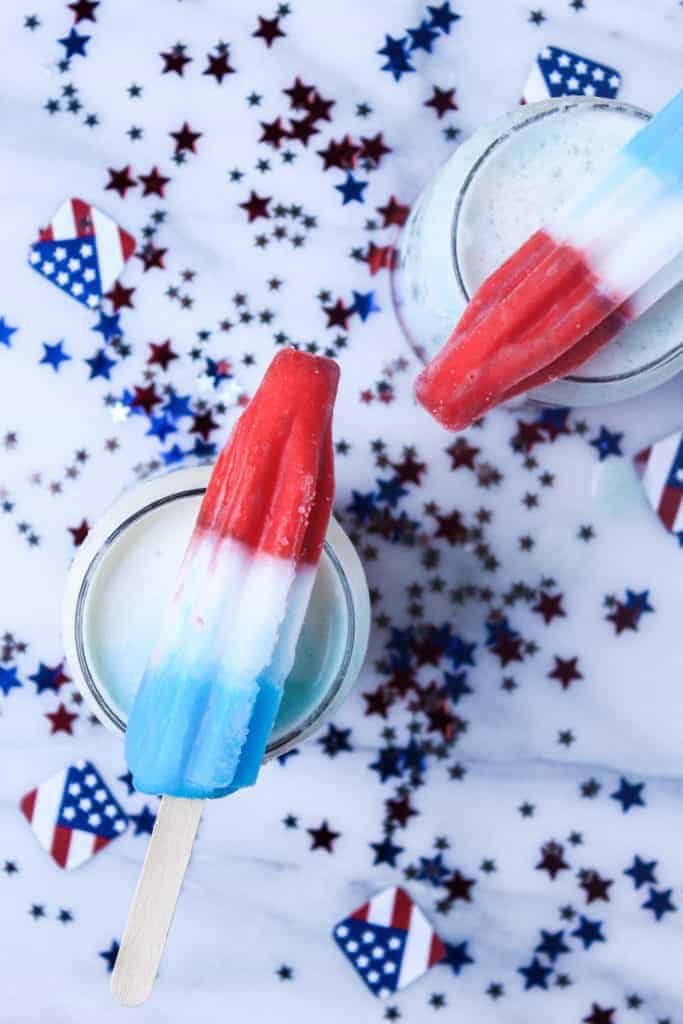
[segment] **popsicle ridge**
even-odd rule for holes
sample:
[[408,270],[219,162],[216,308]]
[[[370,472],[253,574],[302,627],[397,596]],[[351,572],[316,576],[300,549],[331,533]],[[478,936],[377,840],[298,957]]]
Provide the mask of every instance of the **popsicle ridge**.
[[[501,385],[507,390],[534,370],[545,357],[551,335],[556,357],[573,344],[577,330],[583,335],[621,303],[619,298],[605,295],[584,254],[567,244],[559,244],[542,232],[537,232],[537,251],[547,253],[530,269],[526,269],[529,253],[524,253],[521,260],[525,267],[516,286],[496,300],[464,330],[458,325],[445,346],[418,377],[415,386],[416,397],[442,425],[455,430],[464,428],[499,400]],[[515,275],[517,253],[506,263],[507,274]],[[563,307],[558,315],[557,303]]]
[[[286,349],[273,360],[258,390],[237,423],[232,437],[220,456],[200,510],[197,525],[200,533],[209,531],[245,543],[250,549],[297,561],[304,557],[316,563],[321,549],[304,551],[303,544],[309,520],[318,498],[320,466],[324,447],[331,444],[331,419],[339,374],[338,365],[331,360]],[[278,472],[286,452],[288,472],[284,474]],[[333,475],[327,486],[329,505],[333,489]],[[250,459],[242,458],[244,449],[253,453]]]

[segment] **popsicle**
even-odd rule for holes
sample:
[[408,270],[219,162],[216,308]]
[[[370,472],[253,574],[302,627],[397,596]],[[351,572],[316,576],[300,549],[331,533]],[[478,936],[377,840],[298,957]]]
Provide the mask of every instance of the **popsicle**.
[[125,1006],[142,1003],[151,991],[198,826],[204,799],[223,796],[256,780],[303,623],[332,510],[334,491],[332,418],[339,373],[335,362],[288,349],[275,356],[252,400],[242,414],[213,471],[180,572],[178,586],[168,608],[160,638],[135,699],[127,727],[126,754],[136,790],[164,794],[112,976],[112,991]]
[[572,373],[614,338],[631,322],[643,314],[683,279],[683,253],[657,273],[629,299],[614,311],[563,355],[515,385],[506,392],[502,400],[506,401]]
[[617,310],[622,310],[610,327],[599,330],[586,347],[588,355],[610,339],[623,314],[631,316],[638,304],[627,307],[628,300],[669,264],[681,269],[674,261],[683,249],[683,96],[682,92],[627,143],[601,178],[568,200],[559,214],[540,229],[481,285],[445,346],[417,378],[415,390],[419,402],[448,429],[462,429],[513,392],[524,381],[560,360]]
[[127,727],[126,754],[136,790],[195,798],[216,798],[255,780],[280,700],[283,682],[291,668],[331,512],[334,488],[331,423],[339,371],[335,362],[288,349],[275,356],[259,388],[239,420],[213,471],[181,570],[178,587],[169,607],[159,644],[150,661],[134,703]]

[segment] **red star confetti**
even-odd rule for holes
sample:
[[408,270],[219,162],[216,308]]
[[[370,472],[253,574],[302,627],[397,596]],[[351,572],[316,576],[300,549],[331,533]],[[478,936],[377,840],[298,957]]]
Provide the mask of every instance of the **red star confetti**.
[[192,131],[187,122],[184,122],[182,127],[177,131],[169,133],[175,141],[175,151],[176,155],[184,151],[188,151],[194,153],[196,152],[195,146],[202,133]]
[[136,289],[133,287],[127,288],[123,286],[117,281],[111,289],[104,294],[104,297],[108,299],[112,304],[114,313],[123,308],[134,308],[133,304],[131,300]]
[[135,188],[137,183],[130,173],[131,169],[129,164],[119,170],[108,168],[109,180],[104,190],[111,190],[116,191],[121,198],[125,198],[127,193],[130,188]]
[[260,218],[270,218],[270,213],[268,210],[268,205],[271,201],[271,197],[260,197],[252,189],[249,199],[238,205],[246,211],[249,224]]
[[162,71],[163,74],[174,73],[180,77],[184,77],[184,70],[186,65],[192,62],[192,58],[186,53],[187,48],[182,44],[178,43],[171,49],[160,54],[164,64]]
[[86,519],[82,519],[80,524],[77,526],[68,528],[69,532],[72,536],[74,546],[78,547],[83,543],[87,536],[89,531],[89,526]]
[[443,90],[434,85],[432,97],[423,105],[434,109],[438,118],[441,119],[444,115],[450,111],[457,111],[458,107],[454,99],[455,89]]
[[74,23],[77,24],[82,21],[96,22],[95,12],[99,4],[99,0],[75,0],[75,2],[70,3],[66,6],[74,13]]
[[147,361],[149,365],[159,365],[163,370],[167,370],[171,362],[179,358],[176,352],[171,349],[171,343],[170,339],[166,339],[163,343],[156,343],[150,342],[150,347],[151,351]]
[[393,195],[392,195],[385,205],[377,208],[383,219],[383,223],[382,227],[396,226],[400,227],[404,225],[407,219],[409,212],[409,207],[398,202]]
[[165,187],[171,179],[160,174],[156,165],[145,175],[139,175],[138,180],[143,186],[142,196],[156,195],[163,198],[165,195]]
[[286,34],[281,30],[278,16],[270,19],[259,16],[258,19],[258,29],[252,33],[254,37],[263,39],[269,49],[277,38],[284,38]]
[[583,679],[583,676],[577,667],[578,657],[565,659],[555,656],[555,666],[548,674],[549,678],[558,680],[564,690],[568,689],[573,681]]
[[382,269],[392,269],[394,264],[395,256],[395,250],[392,245],[382,246],[377,246],[371,242],[364,258],[368,265],[371,275],[375,275]]
[[51,724],[51,735],[62,732],[73,735],[72,726],[74,721],[78,719],[78,714],[69,712],[63,703],[60,704],[55,712],[46,713],[45,717],[49,719]]
[[223,78],[230,74],[234,74],[235,70],[229,63],[227,52],[222,52],[215,55],[207,54],[208,65],[203,72],[203,75],[213,77],[219,85],[222,84]]

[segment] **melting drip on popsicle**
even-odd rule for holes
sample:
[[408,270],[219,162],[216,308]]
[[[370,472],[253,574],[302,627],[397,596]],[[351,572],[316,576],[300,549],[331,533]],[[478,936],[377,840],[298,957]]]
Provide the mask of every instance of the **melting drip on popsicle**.
[[167,612],[161,638],[149,663],[132,710],[127,728],[126,754],[136,788],[144,792],[199,798],[222,796],[255,781],[279,705],[284,681],[292,666],[331,512],[334,493],[332,417],[339,373],[334,361],[285,349],[274,358],[256,394],[240,418],[213,471],[182,566],[177,590]]

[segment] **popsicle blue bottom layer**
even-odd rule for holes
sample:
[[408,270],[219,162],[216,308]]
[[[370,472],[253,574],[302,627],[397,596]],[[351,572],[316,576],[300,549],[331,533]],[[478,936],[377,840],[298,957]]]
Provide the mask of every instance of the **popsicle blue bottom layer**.
[[217,538],[212,534],[193,536],[181,572],[179,587],[170,604],[157,648],[149,661],[129,717],[126,741],[126,757],[136,788],[142,792],[200,799],[220,797],[255,782],[281,700],[284,682],[291,669],[315,575],[315,568],[250,550],[239,542]]
[[[126,755],[136,789],[140,792],[201,799],[222,797],[256,781],[282,696],[282,686],[265,675],[248,687],[231,688],[226,682],[199,680],[190,687],[185,674],[182,680],[165,677],[160,687],[144,680],[128,725],[126,740]],[[172,708],[165,707],[169,692],[173,694]]]

